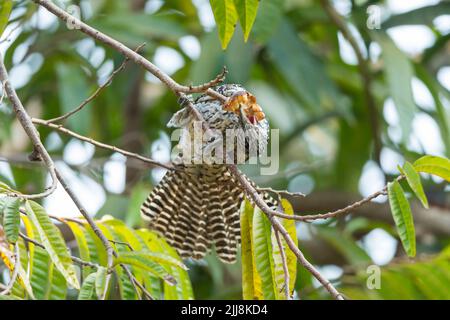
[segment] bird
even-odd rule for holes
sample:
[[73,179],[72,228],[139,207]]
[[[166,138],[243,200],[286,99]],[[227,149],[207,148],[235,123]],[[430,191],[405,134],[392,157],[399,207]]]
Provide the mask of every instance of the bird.
[[[171,246],[175,248],[182,259],[192,258],[196,260],[201,259],[214,247],[219,259],[225,263],[235,263],[240,239],[240,206],[244,198],[244,194],[234,176],[230,173],[227,164],[239,164],[254,156],[258,157],[267,148],[269,133],[269,124],[261,107],[257,104],[255,96],[238,84],[223,84],[213,89],[227,98],[225,103],[205,93],[194,100],[190,95],[181,104],[185,106],[174,114],[166,127],[179,129],[178,153],[173,161],[174,169],[167,172],[157,186],[156,185],[141,206],[141,215],[149,228],[161,234]],[[206,123],[208,128],[207,135],[192,110],[186,103],[190,101]],[[275,206],[276,202],[266,194],[261,195],[270,206]],[[202,135],[196,134],[199,129]]]

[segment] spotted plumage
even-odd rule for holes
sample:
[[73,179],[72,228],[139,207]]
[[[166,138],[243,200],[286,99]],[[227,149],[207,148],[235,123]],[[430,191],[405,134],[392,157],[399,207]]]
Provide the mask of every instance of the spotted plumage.
[[[235,263],[237,250],[240,239],[239,208],[244,196],[237,183],[224,163],[239,163],[239,159],[247,161],[251,154],[251,145],[257,144],[257,155],[266,148],[269,127],[261,108],[256,103],[256,99],[243,88],[237,85],[223,85],[214,89],[230,99],[228,106],[206,94],[193,101],[195,108],[199,111],[211,130],[209,134],[201,140],[200,147],[196,151],[194,146],[195,117],[187,107],[183,108],[175,114],[169,122],[168,127],[180,128],[179,153],[173,161],[175,169],[168,172],[147,198],[141,208],[142,217],[148,221],[149,227],[161,233],[183,258],[201,259],[213,246],[221,261],[228,263]],[[232,148],[227,149],[225,139],[227,131],[237,130],[239,133],[233,141]],[[275,204],[270,198],[264,195],[271,206]],[[217,161],[220,157],[224,162]]]

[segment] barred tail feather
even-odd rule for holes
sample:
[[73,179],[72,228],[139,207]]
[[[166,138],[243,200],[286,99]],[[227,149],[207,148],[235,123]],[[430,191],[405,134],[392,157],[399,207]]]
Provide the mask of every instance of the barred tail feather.
[[[150,194],[141,207],[141,213],[144,219],[148,221],[150,228],[162,234],[171,246],[175,248],[182,258],[188,258],[201,259],[214,246],[219,259],[226,263],[235,263],[237,251],[240,240],[240,218],[239,214],[240,204],[243,199],[243,194],[226,166],[199,166],[194,169],[181,169],[168,172]],[[264,195],[266,202],[271,206],[276,204],[270,197]]]

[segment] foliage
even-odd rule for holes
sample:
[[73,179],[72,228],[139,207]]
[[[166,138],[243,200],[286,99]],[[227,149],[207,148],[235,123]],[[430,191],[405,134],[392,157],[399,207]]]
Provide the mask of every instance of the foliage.
[[[127,227],[120,221],[110,217],[105,217],[97,222],[108,234],[116,249],[119,253],[112,270],[108,271],[106,261],[106,253],[98,238],[91,232],[87,223],[81,219],[67,221],[59,219],[73,232],[77,246],[69,249],[62,237],[61,231],[51,221],[44,209],[36,203],[28,200],[25,204],[25,210],[15,207],[14,214],[21,219],[25,227],[25,236],[18,239],[20,251],[20,263],[16,263],[12,257],[13,245],[1,242],[1,257],[12,273],[16,267],[20,268],[19,276],[11,296],[16,298],[41,299],[63,299],[75,296],[74,288],[78,293],[78,299],[97,299],[102,297],[105,288],[107,273],[113,272],[119,288],[119,292],[115,292],[112,286],[107,289],[109,298],[137,299],[138,295],[124,272],[121,265],[131,266],[131,272],[151,294],[153,298],[192,299],[193,295],[186,268],[174,250],[160,237],[148,230],[134,230]],[[79,252],[81,263],[78,269],[81,273],[76,272],[76,267],[70,252]],[[12,202],[7,198],[0,198],[4,202]],[[12,211],[10,205],[5,211]],[[129,245],[124,247],[124,243]],[[82,283],[81,288],[78,283]]]
[[[261,177],[254,167],[243,167],[244,171],[260,185],[309,193],[306,198],[287,198],[296,214],[317,213],[348,205],[373,191],[367,173],[377,171],[380,190],[387,182],[388,203],[367,203],[369,213],[357,210],[323,223],[283,222],[308,259],[320,269],[334,266],[344,273],[331,281],[350,298],[386,299],[397,298],[448,298],[448,249],[450,234],[444,224],[449,207],[450,153],[450,91],[439,75],[448,64],[449,32],[437,27],[437,19],[450,8],[448,2],[442,1],[401,13],[391,12],[386,1],[343,1],[349,5],[341,14],[368,65],[369,99],[361,69],[348,49],[343,33],[324,11],[320,1],[249,0],[184,1],[164,0],[159,7],[133,8],[134,1],[83,1],[80,19],[133,48],[146,43],[141,55],[161,66],[170,59],[160,52],[169,52],[181,63],[169,73],[181,84],[196,84],[212,80],[225,64],[229,71],[226,82],[241,84],[255,94],[272,127],[280,129],[279,171],[275,176]],[[264,215],[245,203],[242,211],[242,253],[240,263],[230,266],[220,264],[213,253],[201,262],[181,261],[174,250],[155,234],[145,229],[138,212],[140,204],[161,175],[160,169],[125,160],[114,153],[100,149],[91,150],[84,144],[74,151],[72,138],[39,126],[40,138],[74,184],[83,184],[83,202],[95,204],[96,220],[119,254],[113,272],[113,282],[108,289],[108,298],[138,299],[137,294],[120,263],[125,263],[138,280],[156,298],[241,299],[283,298],[279,251]],[[50,119],[73,109],[98,87],[124,59],[119,53],[90,39],[56,19],[37,19],[37,6],[31,1],[0,1],[1,52],[21,100],[32,116]],[[6,198],[0,198],[0,225],[1,270],[15,268],[12,254],[18,246],[21,254],[17,281],[9,298],[61,299],[68,298],[97,299],[104,288],[106,253],[100,241],[83,219],[63,220],[63,224],[46,220],[48,203],[21,202],[19,215],[14,198],[5,211]],[[153,158],[170,149],[166,123],[179,107],[175,96],[130,62],[95,100],[63,124],[70,130]],[[13,188],[27,194],[47,188],[48,176],[44,168],[26,160],[33,147],[17,128],[17,121],[6,98],[0,106],[0,191],[6,195]],[[365,266],[373,264],[374,255],[367,242],[374,231],[381,232],[394,243],[399,242],[391,260],[381,271],[381,290],[367,290]],[[303,299],[329,298],[323,288],[317,289],[311,275],[301,266],[297,266],[290,250],[285,248],[290,272],[290,291]],[[431,34],[428,46],[419,52],[406,51],[392,31],[414,25]],[[369,5],[378,5],[387,12],[379,28],[367,29]],[[114,189],[108,177],[111,171],[118,177],[123,170],[124,188]],[[45,249],[23,240],[19,232],[44,245]],[[74,265],[73,255],[96,267]],[[68,214],[65,203],[49,214]],[[79,5],[80,1],[72,0],[60,5]],[[112,164],[119,164],[121,170],[111,170]],[[369,100],[373,102],[375,113],[369,110]],[[86,156],[78,162],[77,151]],[[0,282],[7,283],[8,277],[1,275]],[[393,164],[402,164],[397,173]],[[284,212],[291,214],[285,201]],[[216,27],[207,23],[216,20]],[[407,263],[402,257],[411,256]]]

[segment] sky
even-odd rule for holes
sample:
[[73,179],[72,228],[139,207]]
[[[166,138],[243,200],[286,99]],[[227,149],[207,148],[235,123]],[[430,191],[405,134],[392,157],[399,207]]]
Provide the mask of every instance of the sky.
[[[76,174],[62,161],[58,161],[57,165],[88,211],[93,214],[103,206],[107,195],[104,189],[94,180],[84,174]],[[383,172],[397,173],[396,165],[403,162],[403,156],[386,147],[381,152],[381,168],[371,160],[366,163],[359,184],[359,190],[362,196],[366,196],[382,188],[385,184]],[[427,154],[442,155],[444,150],[436,123],[426,113],[418,113],[413,122],[413,130],[408,147],[421,151],[422,146]],[[400,49],[413,56],[421,52],[433,43],[435,35],[425,26],[401,26],[389,29],[388,33]],[[382,230],[378,229],[368,234],[360,244],[366,248],[376,264],[387,264],[395,253],[397,241]],[[104,179],[110,193],[122,193],[125,187],[125,157],[114,153],[104,166]],[[89,57],[92,64],[99,67],[99,82],[105,79],[113,69],[112,61],[105,60],[104,50],[88,38],[77,44],[77,48],[82,55],[92,51]],[[59,184],[55,193],[45,199],[44,204],[48,211],[63,217],[73,217],[79,215],[78,211]],[[82,165],[88,163],[94,154],[94,146],[73,139],[65,148],[63,156],[64,161],[72,165]],[[180,69],[185,63],[182,55],[172,48],[161,46],[156,51],[152,61],[169,75]],[[38,54],[10,69],[11,83],[17,88],[24,86],[43,61]],[[392,99],[387,99],[383,108],[383,115],[389,125],[388,134],[393,140],[400,139],[398,116]],[[416,103],[424,109],[434,109],[434,102],[426,87],[417,79],[413,79],[412,86]],[[406,1],[390,0],[386,3],[390,12],[399,13],[438,2],[434,0],[412,0]],[[214,28],[214,20],[208,0],[194,0],[202,24],[206,31]],[[179,40],[180,48],[192,59],[198,59],[202,50],[198,39],[193,36],[185,36]],[[160,140],[155,141],[151,147],[156,160],[168,159],[170,151],[170,141],[163,133]],[[314,192],[314,181],[306,175],[300,175],[291,181],[290,187],[307,193]],[[343,37],[339,35],[340,51],[343,60],[349,64],[356,64],[356,58],[352,49]],[[42,29],[51,28],[57,19],[41,8],[36,25]],[[450,32],[450,15],[438,17],[434,22],[437,28],[443,32]],[[450,66],[439,71],[438,79],[444,86],[450,89]],[[344,0],[335,0],[334,3],[339,12],[344,15],[348,13],[350,1]],[[148,13],[157,12],[163,1],[149,1],[146,7]],[[339,275],[339,271],[330,265],[322,270],[332,278]],[[14,30],[14,24],[3,33],[13,39],[20,33],[20,29]],[[50,135],[47,145],[58,146],[58,134]],[[161,179],[164,174],[164,170],[158,169],[151,173],[155,181]],[[0,160],[0,172],[8,176],[10,172],[8,165]],[[15,53],[15,60],[20,61],[20,55],[26,54],[26,44]],[[376,56],[380,50],[376,45],[370,47],[370,54]],[[0,53],[4,53],[10,42],[2,42],[0,46]],[[154,76],[147,74],[146,79],[151,82],[159,82]],[[386,198],[381,198],[376,201],[386,201]]]

